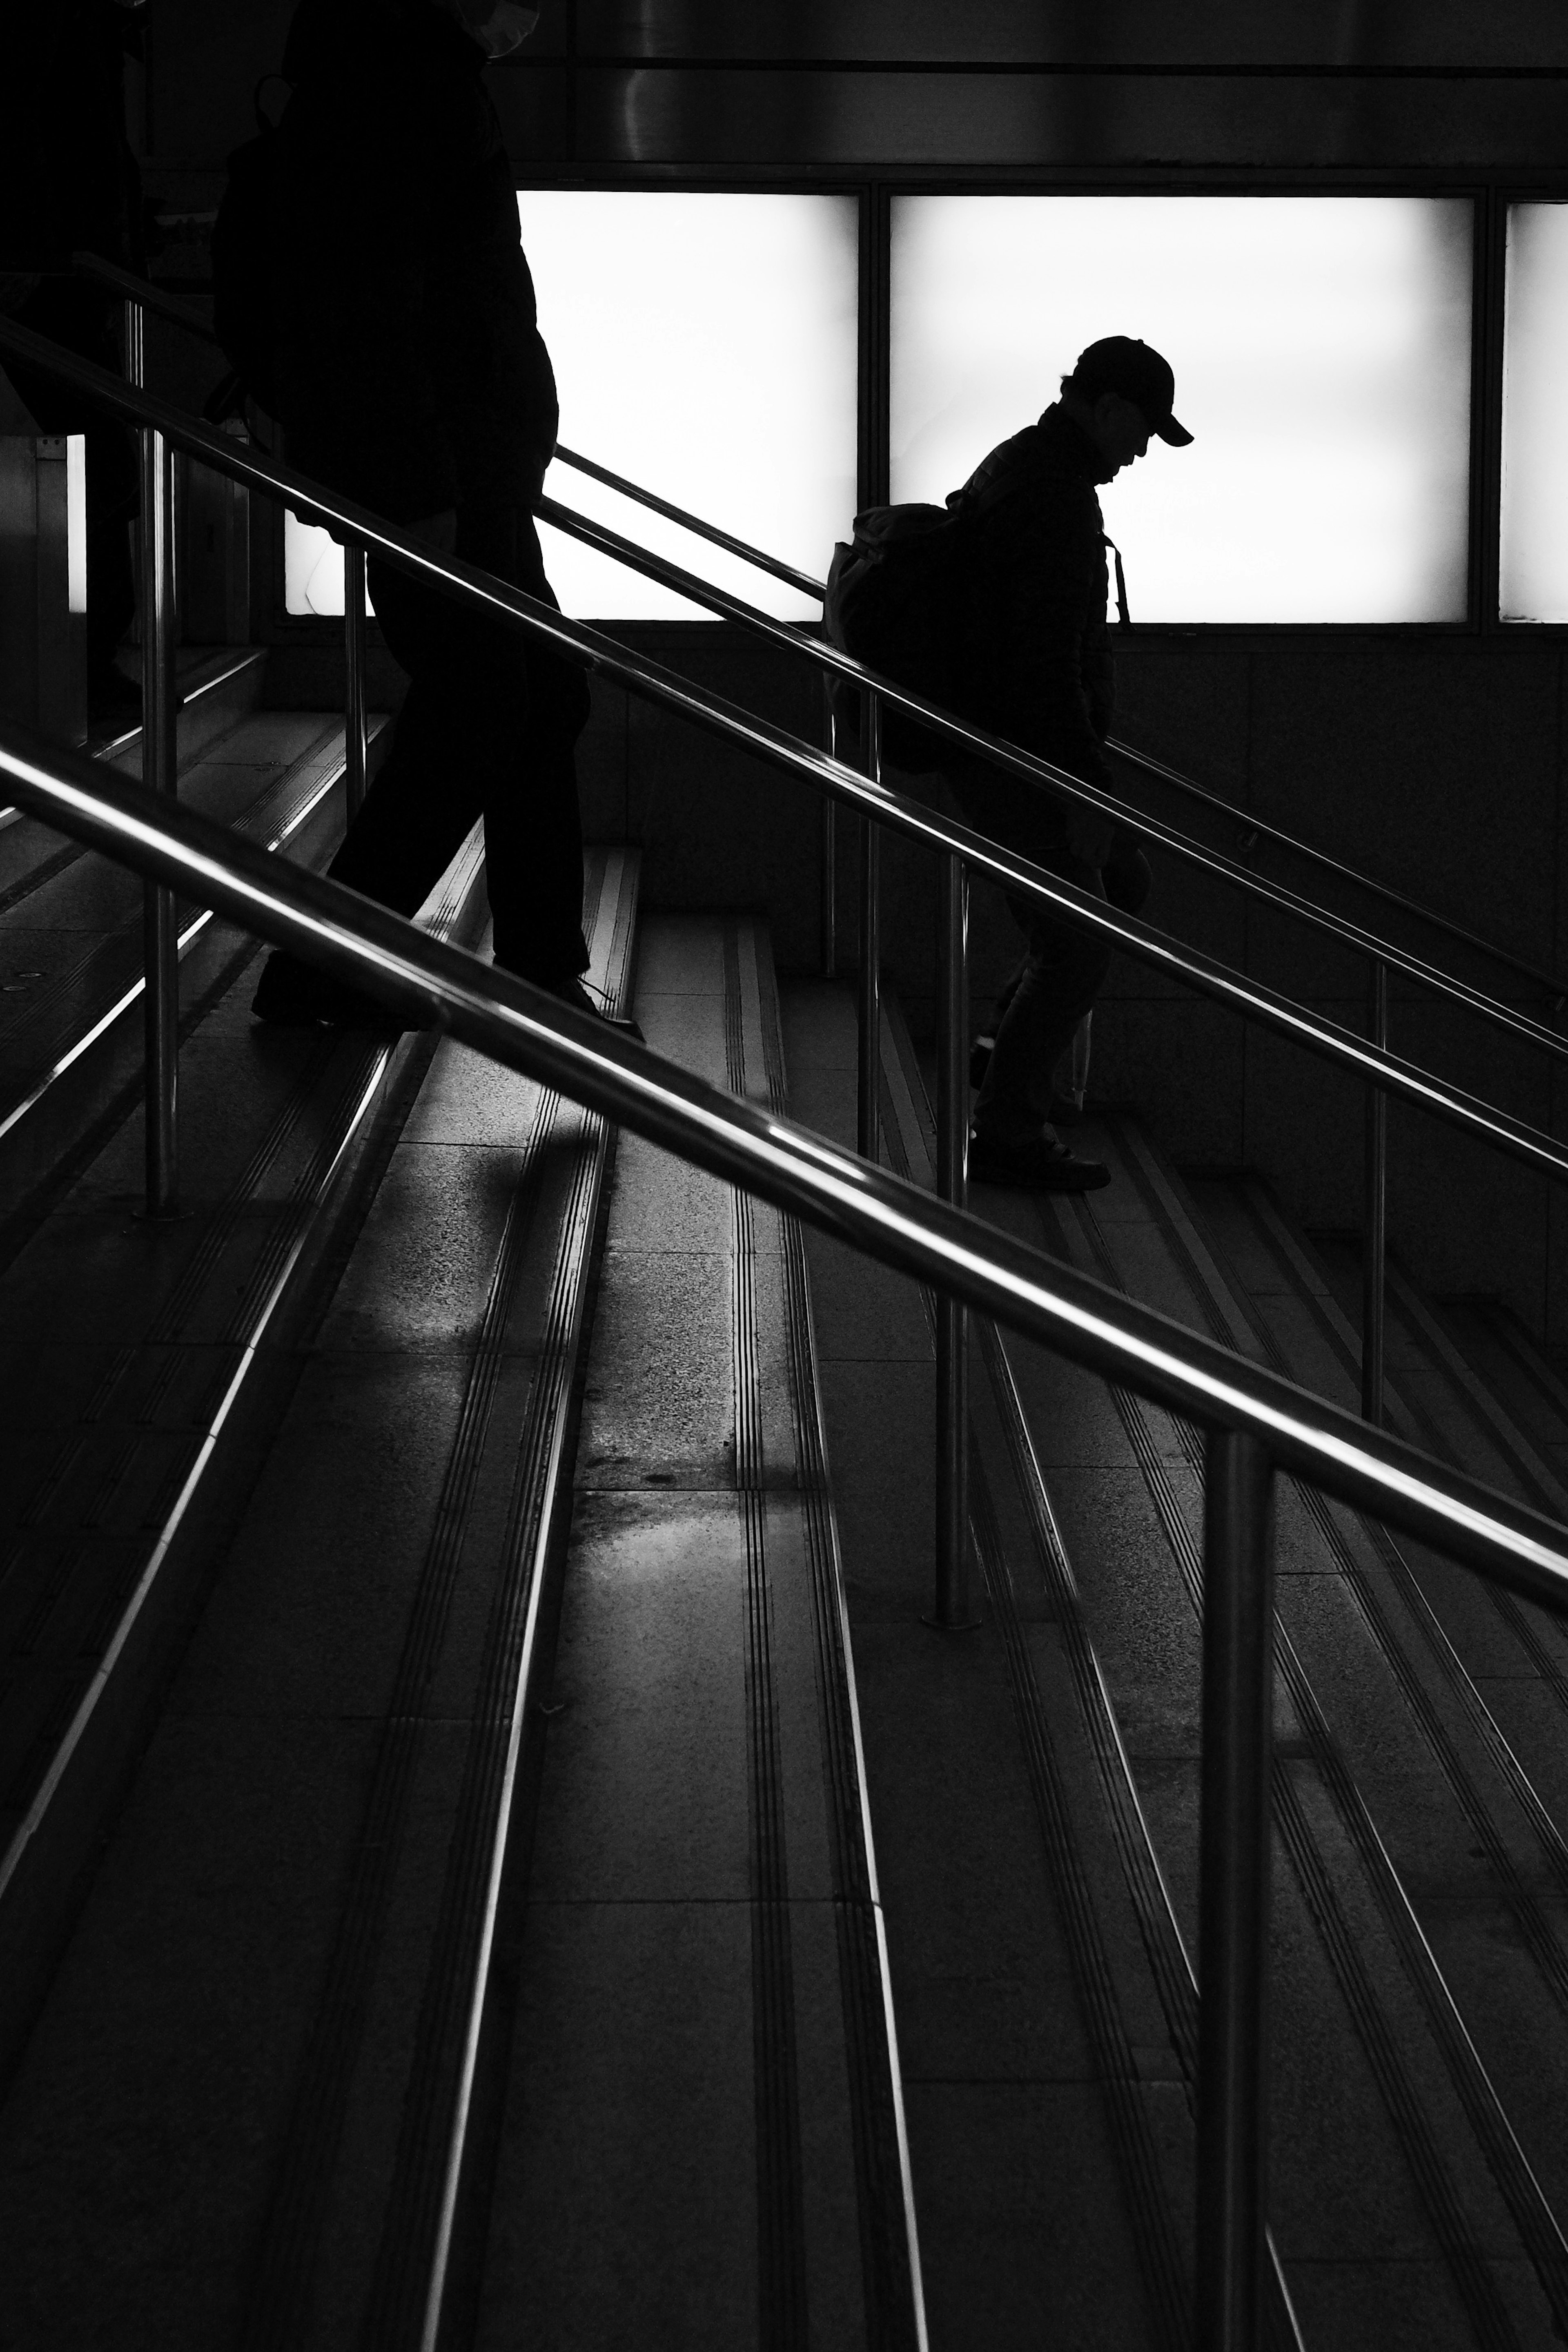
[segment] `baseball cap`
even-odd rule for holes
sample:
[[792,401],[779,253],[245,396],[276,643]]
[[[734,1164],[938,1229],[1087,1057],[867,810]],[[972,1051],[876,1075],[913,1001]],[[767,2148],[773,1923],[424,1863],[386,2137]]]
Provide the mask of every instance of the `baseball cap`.
[[1112,335],[1092,343],[1079,355],[1071,381],[1074,391],[1092,401],[1108,391],[1134,403],[1143,413],[1153,434],[1173,446],[1187,446],[1194,436],[1171,415],[1175,390],[1174,373],[1163,355],[1141,340]]

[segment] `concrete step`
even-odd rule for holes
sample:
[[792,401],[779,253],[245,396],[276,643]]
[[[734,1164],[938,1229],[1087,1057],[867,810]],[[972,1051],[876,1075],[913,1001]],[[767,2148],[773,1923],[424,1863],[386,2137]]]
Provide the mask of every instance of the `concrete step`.
[[[1011,1477],[992,1480],[988,1422],[985,1499],[976,1512],[979,1625],[967,1633],[932,1630],[935,1370],[932,1319],[919,1288],[813,1233],[807,1237],[829,1450],[862,1707],[868,1790],[878,1838],[933,2343],[961,2352],[1016,2352],[1040,2345],[1179,2347],[1190,2343],[1191,2129],[1177,2026],[1190,2042],[1194,1997],[1173,1914],[1150,1861],[1127,1883],[1121,1843],[1130,1824],[1147,1849],[1123,1765],[1105,1781],[1103,1717],[1084,1708],[1082,1675],[1097,1676],[1092,1649],[1071,1639],[1052,1523]],[[792,1114],[841,1142],[852,1142],[855,1120],[855,1014],[845,991],[800,983],[783,992]],[[929,1149],[920,1076],[896,1052],[890,1010],[883,1121],[894,1163],[929,1181]]]
[[[141,1077],[143,1045],[143,887],[135,874],[68,846],[18,877],[0,904],[0,1257],[30,1230],[66,1175],[82,1165],[123,1116]],[[314,713],[251,712],[215,737],[183,770],[180,792],[189,803],[299,863],[323,865],[341,834],[343,758],[342,727]],[[179,903],[182,1019],[187,1033],[235,977],[235,956],[253,953],[204,909]],[[371,764],[373,771],[391,739],[386,720],[371,721]]]
[[[249,1018],[246,990],[231,988],[208,1012],[181,1056],[185,1214],[156,1224],[138,1217],[143,1139],[136,1105],[0,1275],[0,1417],[11,1436],[0,1461],[0,2065],[16,2052],[97,1858],[99,1843],[146,1728],[149,1710],[256,1470],[256,1449],[298,1374],[296,1349],[314,1277],[352,1229],[386,1135],[428,1057],[428,1040],[261,1031]],[[422,919],[444,936],[471,942],[484,913],[481,846],[476,833],[428,903]],[[230,934],[225,952],[243,966],[251,945]]]
[[[907,2347],[923,2341],[903,2167],[897,2049],[891,2043],[875,1866],[858,1768],[858,1724],[831,1507],[824,1478],[804,1252],[794,1223],[626,1137],[618,1149],[576,1472],[576,1499],[518,1969],[517,2016],[475,2344]],[[651,1045],[718,1086],[783,1108],[783,1065],[768,937],[752,920],[651,916],[643,929],[635,1010]]]
[[[177,767],[183,771],[210,744],[260,703],[267,672],[268,652],[262,646],[180,647],[176,658],[176,688],[181,698],[175,719]],[[32,866],[51,856],[59,847],[58,838],[16,807],[0,807],[0,899]],[[97,728],[88,747],[91,754],[132,775],[141,775],[141,728],[138,725]]]
[[[1284,1481],[1279,1497],[1277,1829],[1282,1864],[1275,1899],[1303,1906],[1339,2011],[1340,2064],[1335,2115],[1349,2173],[1404,2195],[1427,2231],[1424,2291],[1458,2331],[1544,2342],[1562,2319],[1565,2282],[1557,2215],[1568,2208],[1568,2185],[1552,2118],[1565,2086],[1563,1850],[1542,1790],[1531,1785],[1480,1685],[1488,1657],[1449,1641],[1430,1601],[1434,1584],[1486,1609],[1477,1580],[1396,1545],[1385,1532]],[[1331,1349],[1326,1285],[1305,1248],[1219,1213],[1236,1196],[1188,1191],[1133,1117],[1107,1114],[1087,1138],[1116,1176],[1109,1191],[1050,1209],[1076,1261],[1176,1316],[1348,1402],[1357,1368]],[[1309,2339],[1328,2315],[1317,2303],[1333,2268],[1301,2261],[1298,2229],[1322,2240],[1328,2214],[1308,2156],[1322,2127],[1308,2107],[1279,2117],[1277,2228]],[[1333,2327],[1372,2321],[1392,2291],[1387,2246],[1371,2247],[1344,2244],[1366,2268],[1364,2290],[1342,2271]],[[1195,1507],[1173,1512],[1152,1456],[1139,1465],[1167,1542],[1192,1579],[1201,1523]],[[1282,1969],[1275,1998],[1281,2028],[1299,2004],[1296,1982]],[[1175,1429],[1192,1475],[1202,1467],[1196,1433]]]
[[[1401,1566],[1353,1518],[1281,1492],[1271,2215],[1286,2286],[1305,2343],[1551,2343],[1562,2297],[1559,2139],[1550,2122],[1564,2087],[1560,1960],[1567,1924],[1547,1812],[1411,1619]],[[1077,2017],[1080,2093],[1102,2214],[1120,2212],[1119,2291],[1140,2290],[1141,2326],[1155,2340],[1184,2341],[1195,1948],[1202,1454],[1198,1433],[982,1326],[973,1375],[974,1531],[983,1595],[976,1656],[995,1655],[995,1695],[984,1713],[1011,1713],[1016,1879],[1031,1879],[1058,1938],[1035,1940],[1028,1976],[1040,2010]],[[1196,1327],[1265,1357],[1269,1350],[1221,1253],[1176,1176],[1129,1118],[1090,1123],[1083,1146],[1111,1161],[1114,1181],[1074,1202],[976,1190],[973,1206],[995,1223]],[[958,2344],[1030,2341],[1039,2309],[1065,2303],[1101,2313],[1108,2290],[1101,2275],[1109,2231],[1082,2223],[1078,2179],[1053,2179],[1035,2157],[1036,2203],[1006,2234],[1008,2254],[943,2291],[943,2212],[921,2168],[921,2059],[918,2039],[904,2032],[933,2314]],[[893,1577],[929,1561],[930,1489],[914,1478],[930,1405],[878,1402],[886,1370],[860,1378],[837,1421],[829,1412],[853,1596],[858,1536],[871,1559],[886,1559],[875,1615],[861,1595],[856,1631],[867,1717],[868,1766],[889,1882],[890,1932],[901,1842],[890,1783],[879,1780],[879,1680],[862,1645],[859,1613],[879,1627],[891,1612]],[[920,1068],[890,1004],[883,1116],[891,1152],[930,1169],[930,1118]],[[969,2068],[976,2076],[1062,2094],[1063,2053],[1044,2059],[994,2027]],[[881,1352],[886,1302],[835,1309],[850,1320],[844,1354]],[[851,1114],[852,1016],[840,1003],[841,1132]],[[1001,1937],[976,1924],[967,1965],[977,1980]],[[968,2169],[1006,2175],[997,2126]],[[822,1296],[847,1302],[852,1269],[834,1262]],[[996,1917],[993,1867],[972,1903]],[[860,1450],[846,1472],[840,1431]]]

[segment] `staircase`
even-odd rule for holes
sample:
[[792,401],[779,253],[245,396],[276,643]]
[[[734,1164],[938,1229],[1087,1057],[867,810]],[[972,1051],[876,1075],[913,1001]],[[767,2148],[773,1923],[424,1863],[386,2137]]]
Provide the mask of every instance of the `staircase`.
[[[138,1220],[137,887],[20,823],[0,831],[0,962],[18,975],[5,1076],[0,1787],[0,2222],[8,2250],[7,2346],[570,2346],[1186,2347],[1190,2341],[1202,1444],[1192,1427],[983,1324],[972,1335],[974,1629],[931,1630],[933,1314],[918,1288],[443,1038],[258,1032],[248,1019],[251,944],[186,909],[182,1219]],[[1274,2000],[1273,2340],[1315,2347],[1550,2347],[1568,2326],[1563,2113],[1568,1995],[1568,1643],[1536,1612],[1288,1484],[1280,1500]],[[1086,1133],[1116,1181],[1070,1202],[976,1190],[982,1217],[1328,1395],[1354,1399],[1355,1253],[1293,1228],[1257,1178],[1182,1177],[1130,1110],[1103,1108]],[[673,1060],[842,1141],[854,1131],[854,1009],[842,989],[779,977],[758,918],[639,910],[636,853],[606,847],[585,872],[593,982]],[[1387,1351],[1395,1426],[1561,1516],[1568,1507],[1563,1390],[1522,1333],[1486,1303],[1435,1304],[1396,1277]],[[189,794],[288,853],[323,862],[335,835],[341,730],[259,708],[243,677],[183,742]],[[883,1139],[894,1166],[931,1182],[929,1078],[894,998],[885,1001]],[[468,843],[421,919],[485,951],[479,844]]]

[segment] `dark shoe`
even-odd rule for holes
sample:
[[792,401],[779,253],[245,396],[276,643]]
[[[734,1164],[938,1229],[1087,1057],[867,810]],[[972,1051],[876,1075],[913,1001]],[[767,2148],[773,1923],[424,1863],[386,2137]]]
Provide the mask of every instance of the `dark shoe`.
[[291,1028],[328,1027],[347,1029],[385,1040],[400,1037],[408,1031],[431,1025],[395,1011],[392,1007],[281,951],[274,951],[265,967],[251,1006],[254,1017],[268,1025]]
[[551,985],[549,992],[574,1010],[590,1013],[622,1034],[639,1044],[645,1043],[643,1034],[636,1022],[629,1017],[607,1012],[579,977],[570,976]]
[[1052,1136],[1041,1133],[1017,1143],[1003,1144],[974,1133],[970,1138],[968,1172],[972,1181],[1013,1189],[1026,1189],[1055,1193],[1073,1193],[1097,1189],[1110,1182],[1110,1171],[1106,1164],[1075,1155]]

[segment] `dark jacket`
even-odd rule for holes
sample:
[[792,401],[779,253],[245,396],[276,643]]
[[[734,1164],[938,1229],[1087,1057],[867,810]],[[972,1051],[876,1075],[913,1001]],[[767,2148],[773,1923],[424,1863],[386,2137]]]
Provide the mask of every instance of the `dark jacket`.
[[992,451],[959,493],[966,515],[960,596],[962,644],[955,698],[959,711],[1089,782],[1109,784],[1113,778],[1102,746],[1112,722],[1113,690],[1106,612],[1108,583],[1103,518],[1094,485],[1105,477],[1099,449],[1057,404],[1037,422]]
[[276,225],[278,400],[292,463],[396,520],[413,520],[463,502],[521,503],[535,494],[554,447],[558,414],[553,372],[537,326],[534,289],[520,244],[514,179],[476,44],[430,0],[302,0],[291,26],[283,72],[296,87],[285,116]]

